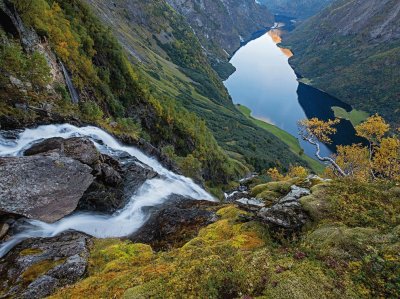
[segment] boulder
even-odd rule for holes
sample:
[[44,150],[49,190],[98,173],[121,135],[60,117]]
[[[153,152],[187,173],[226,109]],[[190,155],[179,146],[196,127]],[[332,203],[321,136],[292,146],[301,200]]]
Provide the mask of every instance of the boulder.
[[243,207],[248,210],[257,210],[257,209],[265,207],[265,203],[262,201],[256,198],[243,198],[236,200],[235,203],[242,207]]
[[140,187],[146,180],[154,178],[159,175],[153,169],[140,163],[136,158],[121,152],[119,156],[111,157],[102,154],[102,162],[99,166],[98,173],[96,179],[83,196],[78,205],[78,210],[91,211],[96,211],[110,214],[124,207],[131,197]]
[[215,213],[219,203],[202,200],[194,200],[189,198],[185,198],[181,196],[173,195],[168,201],[153,210],[149,219],[139,230],[127,238],[135,242],[150,244],[154,250],[164,250],[183,245],[187,241],[197,235],[198,231],[203,227],[216,221],[218,218]]
[[93,181],[92,170],[90,167],[70,158],[61,156],[57,152],[44,156],[16,157],[10,157],[0,158],[0,213],[15,214],[47,222],[53,222],[58,220],[74,211],[81,197]]
[[79,202],[78,209],[86,211],[94,211],[111,214],[125,205],[133,193],[148,179],[154,178],[158,174],[149,167],[141,163],[134,157],[125,152],[113,152],[111,156],[100,153],[89,138],[76,137],[65,139],[56,137],[44,140],[36,144],[32,145],[29,149],[25,150],[24,155],[28,156],[55,153],[77,160],[91,167],[92,173],[95,177],[94,181],[83,195]]
[[49,296],[58,289],[67,285],[75,283],[84,276],[87,268],[89,254],[88,245],[90,245],[90,237],[84,234],[75,232],[67,232],[58,236],[44,239],[29,239],[22,242],[4,257],[0,262],[0,297],[31,298],[41,298]]
[[94,145],[93,142],[86,138],[75,137],[66,139],[58,137],[46,139],[39,143],[32,145],[29,149],[25,150],[24,155],[29,156],[36,155],[49,152],[56,152],[67,157],[77,160],[87,165],[92,166],[99,162],[100,156],[99,152]]
[[310,194],[310,190],[293,185],[290,192],[284,197],[279,200],[273,205],[269,208],[262,208],[258,211],[257,215],[261,220],[263,222],[267,224],[273,228],[282,229],[288,233],[295,232],[301,229],[303,225],[308,221],[308,217],[302,206],[299,201],[300,197],[306,196]]

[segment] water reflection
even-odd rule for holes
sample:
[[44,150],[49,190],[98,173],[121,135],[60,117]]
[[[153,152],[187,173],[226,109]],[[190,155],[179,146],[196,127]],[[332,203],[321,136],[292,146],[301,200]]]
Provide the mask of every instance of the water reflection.
[[[276,44],[281,42],[281,28],[272,30],[247,44],[236,52],[231,61],[237,70],[225,83],[235,103],[244,105],[250,108],[254,117],[263,120],[267,120],[282,129],[298,137],[297,122],[302,119],[316,117],[325,120],[335,118],[331,106],[339,106],[349,111],[352,107],[318,90],[303,84],[299,84],[295,73],[288,63],[288,58],[292,55],[291,51],[279,48]],[[330,155],[334,150],[337,144],[348,144],[357,140],[354,135],[354,129],[349,121],[343,120],[338,128],[338,133],[333,139],[333,145],[322,146],[322,153]],[[314,148],[301,140],[301,145],[309,156],[314,157]]]
[[[352,110],[351,106],[319,90],[304,84],[300,83],[297,90],[298,100],[300,105],[308,118],[316,117],[320,119],[326,120],[335,118],[334,111],[330,108],[335,106],[343,108],[348,112]],[[357,136],[354,128],[350,121],[345,120],[341,120],[341,122],[336,126],[338,133],[332,137],[333,143],[327,146],[333,153],[335,150],[337,145],[348,145],[354,143],[362,143],[365,141]]]
[[[282,42],[282,38],[281,38],[283,31],[280,29],[273,29],[268,32],[268,33],[272,39],[275,44],[278,44]],[[282,53],[288,58],[292,57],[293,56],[293,52],[289,49],[283,48],[279,48]]]

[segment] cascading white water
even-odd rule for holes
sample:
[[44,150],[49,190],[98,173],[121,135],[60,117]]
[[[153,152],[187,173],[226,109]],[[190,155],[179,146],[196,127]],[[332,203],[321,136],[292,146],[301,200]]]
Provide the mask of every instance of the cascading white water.
[[79,213],[68,216],[54,223],[50,224],[35,220],[28,220],[22,231],[0,245],[0,257],[4,256],[7,252],[24,239],[39,237],[52,237],[68,230],[80,231],[99,238],[120,237],[126,236],[134,232],[144,224],[148,216],[143,210],[144,207],[156,206],[164,202],[170,195],[175,194],[197,199],[201,199],[213,201],[213,197],[190,179],[172,172],[163,167],[157,160],[147,156],[134,147],[122,145],[112,136],[99,128],[91,126],[79,128],[68,124],[61,125],[47,125],[32,129],[27,129],[20,134],[15,142],[3,139],[0,135],[0,156],[19,156],[33,144],[47,138],[58,137],[68,138],[79,136],[90,137],[98,149],[104,153],[112,151],[124,151],[135,157],[141,162],[151,167],[160,174],[162,178],[156,178],[146,181],[136,193],[132,195],[129,202],[124,208],[110,216],[91,213]]
[[65,81],[71,98],[71,101],[76,104],[79,103],[79,95],[72,82],[72,80],[67,70],[62,62],[60,62],[63,74],[64,74]]

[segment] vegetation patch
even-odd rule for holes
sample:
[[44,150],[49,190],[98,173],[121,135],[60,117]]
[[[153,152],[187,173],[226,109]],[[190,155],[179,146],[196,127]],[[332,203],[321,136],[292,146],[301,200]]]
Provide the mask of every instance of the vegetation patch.
[[334,106],[332,109],[334,111],[335,117],[345,119],[350,121],[354,127],[355,127],[364,121],[369,117],[369,114],[366,112],[354,109],[349,112],[348,112],[344,109],[343,108]]
[[251,114],[251,110],[243,105],[239,104],[235,107],[240,111],[251,121],[256,125],[261,128],[271,133],[287,144],[292,152],[300,157],[314,172],[319,173],[323,171],[324,167],[322,164],[304,154],[304,150],[300,146],[298,139],[293,136],[285,131],[273,125],[261,120],[254,118]]

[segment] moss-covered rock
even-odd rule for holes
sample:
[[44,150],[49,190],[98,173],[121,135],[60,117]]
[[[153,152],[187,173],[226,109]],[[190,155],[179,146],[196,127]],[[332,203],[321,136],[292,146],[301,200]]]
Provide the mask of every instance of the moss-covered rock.
[[312,220],[316,221],[324,219],[329,214],[330,208],[330,204],[327,200],[325,195],[326,191],[329,186],[329,182],[315,185],[311,189],[311,195],[300,198],[300,202],[304,209],[310,216]]
[[324,271],[320,263],[313,261],[305,260],[300,262],[296,262],[290,259],[279,261],[282,265],[271,277],[272,283],[274,287],[267,288],[263,295],[265,295],[259,298],[289,298],[298,299],[321,298],[356,298],[357,296],[353,289],[352,282],[349,280],[341,281],[343,288],[335,287],[336,282],[335,277]]
[[268,191],[275,192],[282,195],[286,195],[290,190],[290,187],[295,184],[303,180],[296,178],[292,178],[294,179],[290,179],[282,181],[276,181],[258,185],[256,186],[251,189],[251,195],[255,197],[256,197],[263,192]]
[[[181,247],[162,252],[154,252],[150,246],[117,240],[96,240],[92,249],[88,273],[89,277],[72,286],[59,290],[53,298],[106,298],[110,297],[129,298],[286,298],[398,298],[400,294],[400,224],[394,214],[398,207],[397,196],[390,186],[367,184],[344,181],[334,181],[313,186],[311,195],[301,199],[303,204],[315,221],[292,239],[276,241],[267,227],[256,221],[250,221],[254,214],[242,210],[233,205],[222,206],[216,213],[219,217],[217,221],[201,229],[197,235]],[[265,192],[284,192],[288,182],[266,183],[257,189],[258,194]]]
[[352,260],[361,257],[368,249],[368,247],[371,243],[373,238],[378,234],[378,230],[373,228],[364,228],[360,227],[354,228],[350,228],[345,225],[339,223],[337,224],[329,224],[321,226],[307,235],[304,241],[304,246],[321,256],[326,257],[328,256],[338,258],[342,260]]

